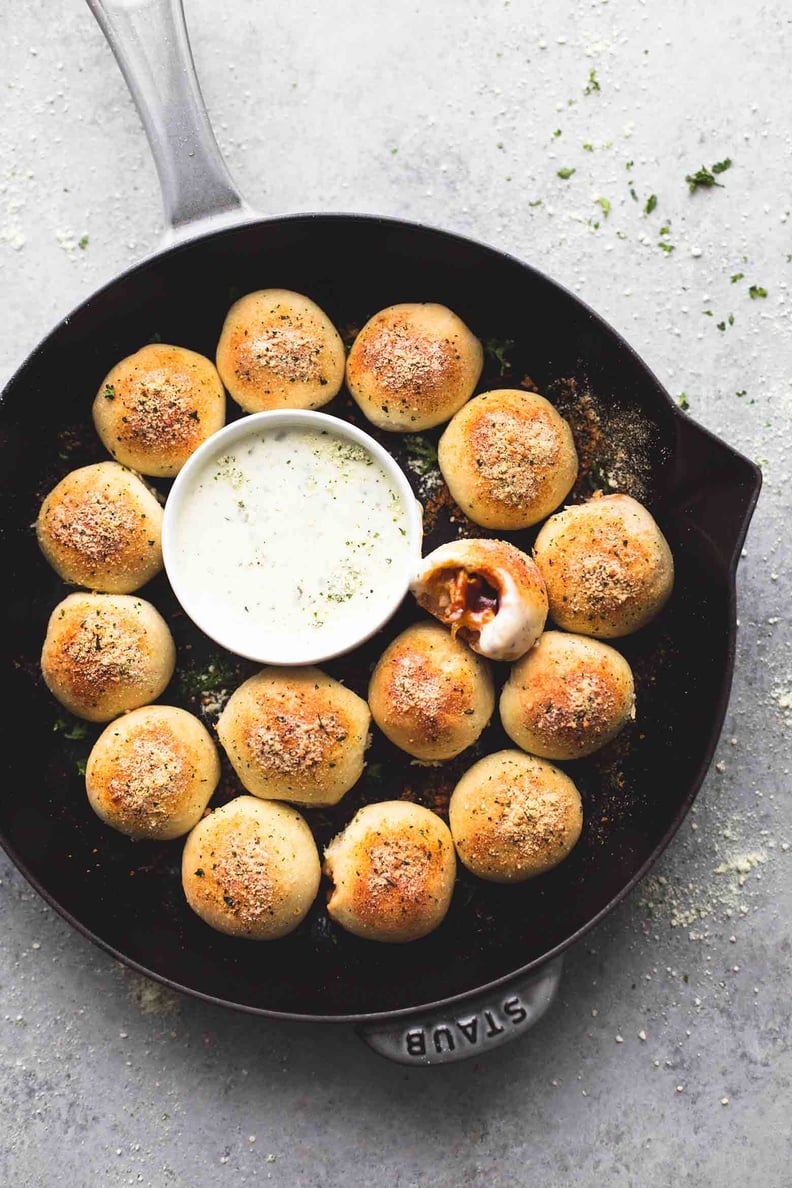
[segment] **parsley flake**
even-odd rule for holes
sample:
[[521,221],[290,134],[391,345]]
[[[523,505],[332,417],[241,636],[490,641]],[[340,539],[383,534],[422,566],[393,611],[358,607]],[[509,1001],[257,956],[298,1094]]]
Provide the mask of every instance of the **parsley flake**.
[[600,85],[596,77],[596,70],[592,68],[589,72],[588,81],[584,90],[584,95],[589,95],[595,92],[599,92],[601,89]]
[[715,186],[722,188],[722,183],[716,180],[716,176],[724,172],[730,168],[732,163],[731,159],[727,158],[720,162],[716,162],[710,169],[702,165],[699,170],[692,174],[688,174],[685,179],[689,186],[689,190],[692,194],[698,188],[711,188]]
[[647,200],[644,209],[644,214],[649,215],[654,211],[657,205],[657,197],[655,194],[651,194]]
[[576,168],[565,167],[561,167],[557,172],[557,176],[563,180],[567,180],[576,172]]
[[751,285],[749,288],[749,294],[752,299],[765,298],[769,295],[767,289],[762,286],[756,285]]

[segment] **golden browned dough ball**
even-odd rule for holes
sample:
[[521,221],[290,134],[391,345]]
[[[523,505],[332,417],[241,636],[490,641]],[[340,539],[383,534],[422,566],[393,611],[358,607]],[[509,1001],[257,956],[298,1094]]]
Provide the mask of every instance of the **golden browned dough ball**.
[[293,668],[266,667],[242,684],[230,698],[217,723],[218,736],[243,786],[256,796],[308,805],[331,805],[336,804],[362,775],[370,721],[369,707],[361,697],[315,667]]
[[250,293],[236,301],[227,314],[218,344],[216,358],[218,370],[231,396],[247,412],[281,409],[316,409],[332,400],[343,383],[345,359],[343,342],[328,316],[308,297],[283,289],[268,289]]
[[50,692],[72,713],[89,721],[103,722],[155,700],[169,683],[175,667],[175,647],[168,625],[150,603],[136,596],[88,593],[76,593],[70,595],[55,607],[50,617],[41,657],[42,674]]
[[571,490],[577,476],[578,461],[570,427],[546,399],[536,393],[514,390],[495,390],[475,397],[456,414],[440,439],[438,450],[439,466],[452,497],[471,520],[489,529],[521,530],[538,522],[558,507]]
[[568,507],[547,521],[535,541],[534,557],[546,583],[552,620],[563,629],[601,638],[612,638],[628,635],[649,623],[665,605],[673,589],[674,565],[671,551],[660,529],[648,510],[628,495],[596,496],[585,503]]
[[435,929],[444,919],[451,901],[456,871],[453,841],[445,823],[428,809],[407,801],[391,801],[367,805],[358,812],[345,830],[332,841],[325,851],[325,872],[335,884],[327,905],[330,917],[342,927],[360,937],[383,942],[402,943],[418,939]]
[[531,647],[543,630],[548,611],[547,597],[543,579],[532,559],[508,542],[486,539],[464,539],[443,544],[422,560],[411,589],[419,604],[462,638],[475,652],[495,660],[516,660]]
[[500,717],[505,730],[515,743],[526,751],[548,759],[567,760],[589,755],[611,741],[635,714],[635,697],[632,671],[627,661],[612,647],[586,636],[550,631],[544,633],[534,647],[513,667],[500,699]]
[[91,807],[106,824],[133,838],[140,839],[167,840],[186,834],[200,819],[219,781],[220,766],[216,748],[208,732],[199,720],[185,710],[171,706],[153,705],[134,710],[108,725],[95,743],[86,766],[86,789]]
[[347,360],[346,377],[350,392],[367,418],[381,429],[397,432],[417,432],[445,422],[469,399],[478,381],[483,365],[483,352],[481,344],[459,317],[445,306],[429,303],[406,303],[392,306],[374,315],[361,330],[354,342]]
[[154,495],[138,476],[115,462],[105,462],[78,469],[65,476],[44,499],[36,523],[37,538],[44,556],[64,581],[107,593],[130,593],[152,579],[162,568],[161,530],[163,511]]
[[459,781],[449,803],[450,828],[459,858],[470,871],[482,879],[502,883],[519,882],[551,870],[567,856],[580,837],[583,821],[580,795],[571,779],[545,760],[514,750],[505,750],[485,757],[472,766]]
[[474,743],[491,718],[494,707],[494,689],[491,675],[486,664],[463,643],[438,624],[423,621],[406,629],[388,646],[373,672],[368,693],[368,700],[374,721],[393,743],[416,758],[433,761],[450,759]]
[[93,416],[96,429],[105,447],[116,460],[148,476],[171,477],[177,474],[192,453],[225,423],[225,394],[216,369],[210,360],[188,349],[164,344],[150,344],[122,360],[106,376],[94,400]]
[[289,806],[242,795],[205,816],[192,830],[185,845],[182,862],[182,884],[189,907],[206,923],[222,933],[254,940],[275,940],[293,931],[303,921],[317,894],[321,874],[319,856],[310,829],[300,814]]

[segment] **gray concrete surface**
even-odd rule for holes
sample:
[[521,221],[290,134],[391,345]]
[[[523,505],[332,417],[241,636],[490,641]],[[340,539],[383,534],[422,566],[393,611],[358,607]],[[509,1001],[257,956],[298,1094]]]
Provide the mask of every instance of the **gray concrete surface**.
[[[565,0],[552,4],[437,0],[388,5],[354,0],[279,5],[186,0],[197,62],[220,142],[249,199],[262,210],[347,209],[378,211],[441,224],[512,250],[568,284],[620,328],[674,394],[687,392],[691,414],[763,464],[766,483],[739,575],[740,624],[737,680],[717,761],[690,818],[651,879],[571,956],[560,1002],[527,1040],[467,1065],[427,1072],[391,1067],[364,1049],[350,1031],[257,1022],[172,996],[125,971],[69,929],[3,860],[0,889],[0,1184],[21,1188],[242,1184],[415,1186],[608,1185],[790,1185],[790,1004],[792,659],[789,626],[789,432],[792,398],[789,8],[782,0],[756,4]],[[160,219],[155,177],[135,112],[94,22],[79,0],[46,4],[18,0],[0,12],[0,287],[0,370],[6,375],[58,316],[157,242]],[[689,194],[685,174],[728,157],[734,161],[720,188]],[[591,69],[601,89],[584,93]],[[607,220],[594,199],[612,204]]]

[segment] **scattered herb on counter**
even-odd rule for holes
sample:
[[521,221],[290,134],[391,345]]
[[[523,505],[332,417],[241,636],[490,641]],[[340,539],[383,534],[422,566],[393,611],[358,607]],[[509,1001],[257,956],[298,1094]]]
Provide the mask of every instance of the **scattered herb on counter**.
[[672,253],[675,249],[675,245],[670,244],[665,242],[659,242],[658,245],[664,253]]
[[594,202],[602,209],[604,217],[608,218],[611,208],[611,204],[608,198],[602,196],[594,198]]
[[592,152],[594,151],[594,147],[592,143],[588,142],[583,142],[582,147],[585,151]]
[[391,147],[390,152],[391,155],[396,155],[398,152],[398,147]]
[[498,364],[501,376],[511,369],[511,363],[507,356],[507,352],[511,351],[515,344],[514,340],[506,340],[488,339],[483,342],[485,353]]
[[720,162],[716,162],[710,169],[704,166],[694,173],[686,175],[685,179],[689,186],[691,194],[698,188],[710,188],[714,186],[722,188],[722,183],[716,180],[716,176],[724,172],[730,168],[732,163],[731,159],[727,158]]
[[713,314],[712,310],[707,309],[709,310],[705,310],[701,312],[704,314],[702,315],[711,317],[714,315]]
[[738,390],[735,395],[739,398],[746,396],[747,392],[747,390]]
[[639,201],[637,193],[633,185],[630,183],[629,190],[630,195],[635,202]]
[[78,242],[78,248],[83,251],[86,250],[89,244],[89,235],[83,235]]
[[683,392],[678,395],[677,401],[679,406],[683,411],[687,411],[690,407],[690,402],[687,393]]
[[560,129],[555,129],[553,133],[553,137],[556,138],[560,137],[562,134],[562,130]]
[[751,285],[749,289],[749,294],[752,299],[765,298],[769,295],[767,289],[762,286],[755,285]]
[[540,197],[540,199],[528,202],[528,208],[535,208],[541,206],[543,203],[543,201]]
[[670,223],[662,226],[658,233],[660,236],[664,236],[670,234]]
[[736,283],[740,280],[744,278],[744,272],[738,272],[731,275],[730,280],[732,284]]
[[625,165],[625,169],[628,170],[632,169],[634,165],[634,160],[629,160],[631,161],[627,161]]
[[433,443],[420,435],[412,435],[404,439],[405,451],[410,461],[410,468],[422,477],[437,468],[438,461],[437,450]]
[[596,92],[600,92],[601,88],[596,76],[596,70],[592,67],[589,72],[588,80],[584,92],[585,95],[589,95]]
[[717,323],[717,329],[722,332],[725,331],[726,325],[725,321],[720,321],[722,322]]
[[557,176],[563,180],[567,180],[576,172],[576,168],[565,167],[561,167],[557,172]]
[[648,215],[652,213],[657,206],[657,197],[655,194],[651,194],[647,200],[644,209],[644,214]]

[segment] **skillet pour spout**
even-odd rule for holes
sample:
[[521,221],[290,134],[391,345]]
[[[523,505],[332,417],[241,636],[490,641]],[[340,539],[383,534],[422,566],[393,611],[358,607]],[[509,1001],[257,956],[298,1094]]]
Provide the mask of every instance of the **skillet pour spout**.
[[[462,1060],[524,1033],[550,1006],[559,983],[562,953],[607,914],[651,867],[686,815],[711,761],[726,711],[735,656],[735,568],[762,480],[756,466],[679,412],[655,377],[621,337],[578,298],[518,259],[454,234],[392,219],[324,213],[255,220],[225,169],[205,113],[195,75],[180,0],[87,0],[111,42],[137,103],[157,161],[168,229],[164,250],[116,278],[66,317],[32,353],[6,387],[0,412],[0,496],[3,500],[6,577],[0,595],[8,683],[7,736],[29,741],[3,751],[4,787],[25,792],[0,798],[0,840],[23,874],[68,921],[118,959],[177,990],[249,1013],[299,1020],[356,1023],[367,1042],[390,1058],[420,1064]],[[557,869],[519,886],[486,885],[461,871],[451,910],[438,931],[407,946],[376,945],[333,929],[320,901],[295,933],[281,940],[263,978],[261,948],[211,932],[185,905],[179,885],[179,843],[132,843],[112,835],[90,811],[80,770],[95,735],[77,741],[52,729],[57,712],[39,676],[38,659],[49,613],[66,591],[40,556],[31,527],[44,494],[69,470],[104,457],[90,426],[90,403],[109,367],[155,337],[212,356],[232,296],[272,284],[308,293],[338,325],[361,325],[378,309],[405,300],[447,303],[481,338],[514,339],[513,377],[528,373],[548,394],[561,382],[595,394],[609,415],[641,424],[646,498],[674,553],[677,586],[656,622],[618,643],[635,672],[641,717],[652,729],[628,731],[598,756],[568,765],[586,805],[587,827],[574,852]],[[413,795],[431,805],[437,797],[437,769],[406,767],[388,741],[377,737],[352,802],[311,818],[318,842],[325,845],[362,803],[402,796],[408,781]],[[181,613],[164,576],[145,589],[172,626],[182,664],[210,661],[209,643]],[[369,669],[394,634],[418,613],[407,602],[387,630],[354,656],[331,661],[327,671],[365,693]],[[428,527],[426,551],[452,538],[456,528],[440,513]],[[200,713],[201,704],[177,678],[162,699]],[[492,752],[510,744],[495,721],[481,743]],[[352,420],[357,413],[344,394],[325,411]],[[519,547],[531,549],[532,532],[513,535]],[[395,436],[384,443],[403,462]],[[442,777],[458,779],[466,760]]]

